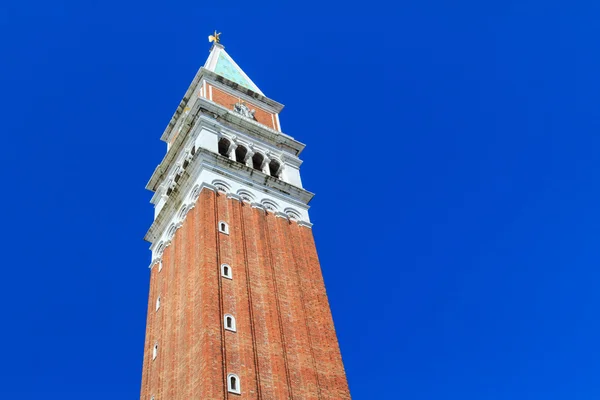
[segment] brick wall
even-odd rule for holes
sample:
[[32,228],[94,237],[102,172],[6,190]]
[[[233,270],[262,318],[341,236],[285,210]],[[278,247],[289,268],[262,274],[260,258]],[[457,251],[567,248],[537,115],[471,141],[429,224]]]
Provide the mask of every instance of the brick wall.
[[[151,275],[141,399],[149,400],[153,394],[157,400],[226,399],[350,399],[349,392],[315,246],[311,230],[240,202],[204,189],[195,208],[190,210],[185,221],[164,253],[162,271],[157,265],[152,268]],[[226,373],[236,373],[240,378],[242,395],[226,393]],[[223,316],[228,313],[236,317],[237,332],[224,331]],[[221,277],[221,263],[230,264],[233,275],[232,280]],[[229,223],[229,235],[219,233],[216,226],[220,220]],[[158,356],[152,361],[152,349],[155,342],[159,343]],[[155,303],[157,295],[161,295],[161,308],[155,312]]]
[[[255,109],[255,114],[254,114],[256,121],[272,129],[279,131],[279,127],[277,126],[277,122],[273,114],[250,102],[243,101],[251,110]],[[208,87],[212,87],[212,101],[225,107],[231,110],[233,109],[233,105],[239,101],[239,98],[231,95],[209,84]]]

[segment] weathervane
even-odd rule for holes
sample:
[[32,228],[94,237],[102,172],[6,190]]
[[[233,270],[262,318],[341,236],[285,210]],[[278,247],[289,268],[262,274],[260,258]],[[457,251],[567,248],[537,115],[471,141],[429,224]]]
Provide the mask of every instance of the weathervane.
[[217,33],[216,29],[213,34],[208,36],[208,38],[209,42],[220,43],[220,37],[221,33]]

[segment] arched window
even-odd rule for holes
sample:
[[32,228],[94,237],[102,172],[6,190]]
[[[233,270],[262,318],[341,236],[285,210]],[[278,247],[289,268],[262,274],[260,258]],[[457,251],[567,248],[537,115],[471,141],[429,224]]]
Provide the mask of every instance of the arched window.
[[228,224],[223,221],[220,221],[218,225],[219,232],[226,234],[229,234],[229,231]]
[[228,152],[231,145],[231,143],[229,139],[223,137],[219,140],[218,145],[218,152],[219,154],[227,157],[228,156]]
[[156,300],[156,310],[157,312],[160,307],[161,299],[161,298],[159,295]]
[[280,175],[281,165],[277,160],[274,159],[270,161],[269,166],[269,171],[270,175],[276,178],[279,178]]
[[235,374],[228,374],[227,380],[228,384],[228,392],[239,394],[241,393],[241,387],[239,377]]
[[231,267],[227,264],[222,264],[221,267],[221,272],[223,277],[230,279],[232,279],[232,271]]
[[230,314],[226,314],[224,318],[224,323],[225,329],[234,332],[236,332],[236,325],[235,318]]
[[252,160],[252,164],[254,169],[262,170],[262,165],[264,160],[264,156],[260,153],[257,152],[253,155]]
[[153,349],[153,360],[157,357],[158,347],[158,343],[155,343]]
[[235,157],[237,162],[244,163],[247,155],[248,151],[244,146],[238,145],[235,151]]

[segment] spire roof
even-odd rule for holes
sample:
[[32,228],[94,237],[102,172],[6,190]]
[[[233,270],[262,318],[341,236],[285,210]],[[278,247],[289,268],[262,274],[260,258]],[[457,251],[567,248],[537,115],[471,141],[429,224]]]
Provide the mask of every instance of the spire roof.
[[216,41],[211,49],[210,54],[204,66],[208,70],[217,74],[227,79],[264,96],[262,92],[229,55],[225,50],[224,46],[217,42]]

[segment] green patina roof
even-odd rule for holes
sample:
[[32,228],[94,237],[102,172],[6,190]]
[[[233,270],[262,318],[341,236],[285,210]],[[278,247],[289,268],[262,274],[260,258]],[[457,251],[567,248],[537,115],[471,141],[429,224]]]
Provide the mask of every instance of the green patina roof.
[[229,80],[234,82],[250,90],[257,91],[257,88],[246,78],[235,64],[226,56],[221,52],[218,57],[217,63],[214,69],[215,73],[224,77]]

